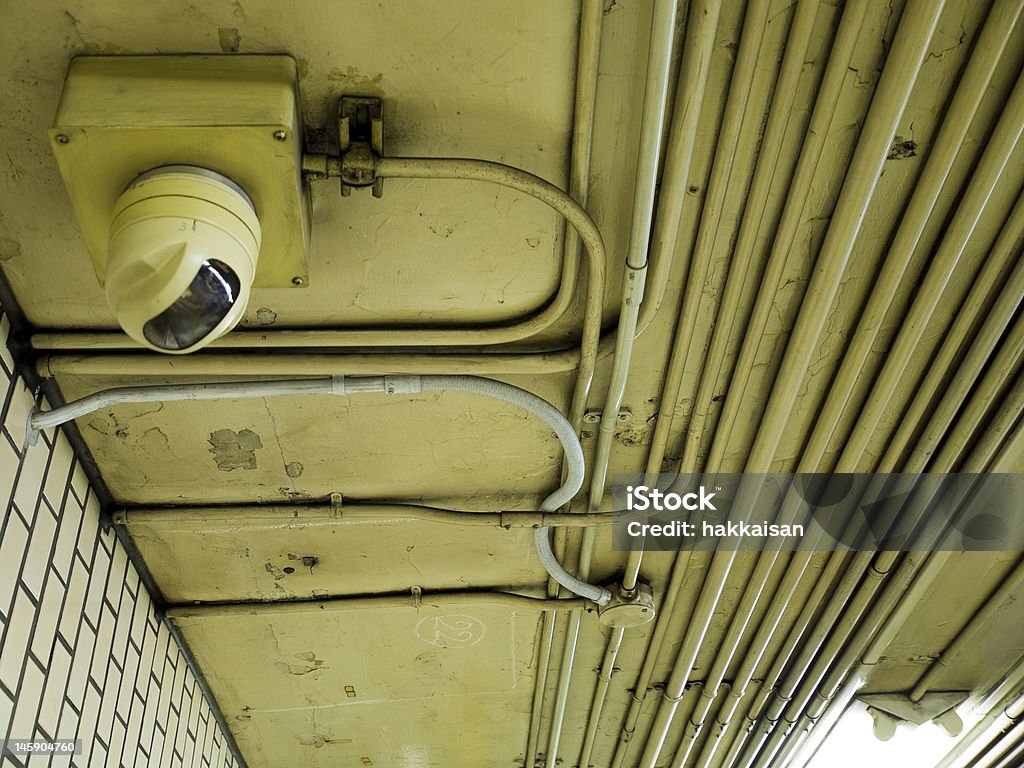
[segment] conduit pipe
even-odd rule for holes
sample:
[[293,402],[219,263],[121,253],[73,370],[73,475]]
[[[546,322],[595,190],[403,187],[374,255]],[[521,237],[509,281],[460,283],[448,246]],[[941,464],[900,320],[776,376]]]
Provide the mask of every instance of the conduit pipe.
[[[849,680],[844,684],[844,678],[863,681],[881,657],[929,588],[938,571],[930,568],[934,562],[948,560],[949,551],[930,555],[926,552],[912,552],[902,561],[877,602],[873,605],[865,620],[848,633],[852,638],[840,657],[833,662],[831,670],[812,700],[808,698],[805,703],[806,710],[798,722],[791,725],[776,764],[785,765],[799,744],[833,705],[844,707],[843,692],[849,690]],[[924,539],[929,543],[938,541],[937,548],[945,550],[953,545],[947,524],[940,518],[929,521]],[[958,508],[957,517],[963,516],[969,492],[962,492],[959,500],[943,498],[941,504],[952,502]],[[882,568],[889,568],[898,556],[895,552],[885,552],[875,562],[886,561]],[[981,471],[1002,471],[997,457],[996,465],[986,466],[988,457],[983,453],[980,462]],[[914,498],[914,504],[918,510],[930,506],[933,498]],[[801,729],[797,737],[791,737],[792,729]],[[780,728],[773,736],[781,742]],[[760,765],[768,765],[762,753]],[[844,634],[841,626],[836,634]],[[851,677],[850,667],[856,667]],[[816,668],[822,668],[820,661]]]
[[1014,749],[1003,757],[993,768],[1019,768],[1024,762],[1024,738],[1021,738]]
[[[327,394],[346,395],[370,392],[393,394],[408,394],[431,391],[472,393],[500,400],[523,409],[540,418],[554,430],[564,450],[567,464],[566,480],[540,504],[541,512],[553,512],[573,498],[582,486],[585,472],[583,453],[575,429],[553,405],[529,392],[505,383],[473,376],[399,376],[353,377],[335,376],[328,379],[311,379],[288,382],[244,382],[224,384],[205,384],[120,388],[99,392],[45,413],[36,411],[30,415],[29,428],[35,430],[55,426],[107,406],[119,403],[224,398],[264,397],[285,394]],[[587,584],[568,573],[555,558],[548,540],[548,528],[537,528],[534,539],[538,555],[551,576],[568,589],[604,605],[612,595],[604,588]]]
[[[701,211],[700,223],[683,282],[686,287],[673,339],[673,345],[661,395],[661,403],[677,401],[684,371],[694,369],[686,366],[697,323],[701,298],[705,292],[712,253],[716,253],[718,227],[724,207],[739,138],[756,72],[757,59],[767,23],[768,0],[756,0],[745,12],[741,41],[728,95],[707,191]],[[674,148],[680,155],[680,162],[671,166],[684,171],[664,180],[662,186],[679,190],[679,206],[668,219],[658,216],[655,232],[655,246],[666,250],[675,248],[685,201],[682,191],[686,187],[695,144],[720,8],[719,4],[714,8],[698,7],[694,21],[693,45],[687,44],[684,55],[693,50],[684,60],[677,102],[683,102],[683,110]],[[660,407],[646,466],[647,484],[654,484],[653,475],[660,471],[675,409]],[[643,548],[629,551],[622,583],[624,590],[635,589],[642,561]],[[694,67],[696,98],[682,87],[690,85],[686,76],[689,67]]]
[[[816,19],[823,6],[813,0],[800,0],[793,18],[761,145],[736,239],[733,262],[745,265],[739,272],[731,270],[726,282],[721,306],[718,311],[710,344],[684,437],[681,467],[697,469],[700,445],[714,395],[732,339],[733,328],[742,326],[749,317],[748,302],[749,286],[758,285],[765,267],[763,259],[757,257],[758,235],[764,228],[772,190],[790,188],[790,179],[777,170],[786,137],[794,133],[790,126],[796,110],[795,101]],[[704,290],[703,281],[690,281],[699,290],[691,301],[697,304]],[[659,437],[659,448],[663,451],[669,435],[667,425]],[[853,49],[844,45],[835,55],[842,60]],[[682,355],[678,367],[683,370],[687,355]],[[657,427],[661,426],[662,410]],[[740,79],[742,86],[747,80]]]
[[986,713],[957,743],[934,768],[964,768],[994,739],[1024,714],[1024,659],[1021,659],[1010,672],[999,687],[1000,693],[993,692],[999,698],[990,705],[983,708]]
[[[199,352],[182,356],[174,356],[158,353],[94,353],[41,355],[36,365],[38,376],[49,379],[63,374],[89,376],[145,376],[176,377],[233,376],[241,369],[254,376],[288,376],[373,375],[382,371],[396,375],[417,375],[429,373],[488,375],[516,375],[535,376],[570,372],[576,369],[580,356],[579,349],[553,352],[468,354],[464,353],[393,353],[381,352],[347,353],[235,353]],[[599,354],[610,352],[612,343],[609,338],[607,344],[603,339]]]
[[[713,252],[717,253],[719,226],[742,128],[756,72],[756,65],[767,24],[768,2],[757,2],[746,10],[741,42],[720,134],[723,138],[715,154],[708,191],[693,253],[693,259],[666,379],[666,391],[671,386],[671,403],[676,401],[684,370],[688,369],[693,336]],[[661,700],[639,764],[645,768],[655,765],[668,733],[698,651],[705,638],[714,606],[718,601],[735,557],[734,553],[716,553],[689,626]],[[724,667],[716,663],[695,705],[694,716],[685,732],[674,764],[680,765],[686,760],[721,683],[718,671],[724,679]],[[666,408],[664,397],[647,470],[650,474],[658,471],[674,413],[674,408]],[[650,648],[641,676],[642,688],[638,681],[634,702],[642,701],[659,648]],[[643,552],[631,553],[627,566],[627,577],[632,577],[639,569]],[[625,733],[632,733],[639,708],[637,704],[627,715]],[[690,555],[679,553],[674,571],[683,574]],[[756,599],[758,593],[749,593],[744,600]],[[620,738],[620,754],[624,752],[625,740]],[[766,580],[769,573],[764,569],[759,575]],[[685,457],[680,466],[690,467]],[[728,658],[733,651],[721,651]],[[623,758],[616,756],[616,765]]]
[[[917,189],[926,191],[922,195],[916,195],[910,206],[908,218],[916,219],[914,226],[909,227],[906,217],[895,242],[902,243],[902,249],[911,249],[918,239],[933,200],[926,199],[935,197],[929,190],[947,176],[949,167],[955,154],[952,150],[959,142],[967,128],[1000,54],[1004,48],[1019,10],[1005,3],[994,11],[982,33],[978,48],[987,52],[984,60],[975,58],[971,60],[955,99],[957,107],[949,111],[958,118],[947,121],[936,141],[935,158],[942,158],[941,164],[931,160],[925,171],[925,176],[933,180]],[[859,354],[862,358],[870,348],[875,333],[859,333],[854,336],[854,343],[844,362],[845,367],[854,359],[858,366],[863,360],[856,360]],[[833,392],[819,422],[834,423],[842,411],[842,407],[829,408],[835,401]],[[807,565],[806,557],[796,562],[798,570],[795,574],[792,567],[787,571],[786,582],[792,587]],[[881,302],[874,293],[866,315],[868,318],[873,310],[885,309],[890,297]],[[719,716],[719,734],[725,731],[738,701],[738,697],[725,717]],[[805,458],[820,458],[821,448],[813,439]],[[701,757],[702,761],[710,759],[718,745],[714,741],[711,750],[706,747]],[[851,382],[853,377],[839,375],[835,378],[835,382]],[[877,330],[872,322],[862,322],[861,326],[867,326],[867,331]],[[779,606],[778,614],[786,601],[779,601],[778,596],[774,602]],[[766,617],[766,623],[771,627],[773,623],[767,620],[777,616]],[[789,653],[782,653],[780,658],[786,658]],[[756,639],[753,647],[761,647]],[[971,105],[965,110],[964,101]],[[824,431],[814,436],[829,434]],[[759,632],[759,637],[764,640],[763,633]],[[948,155],[939,149],[949,150]],[[878,281],[884,286],[887,281]],[[828,582],[823,574],[822,581]],[[811,604],[816,604],[812,598]]]
[[[582,206],[560,188],[533,174],[500,163],[471,159],[423,158],[379,158],[376,173],[379,177],[472,180],[492,183],[519,191],[545,204],[564,217],[580,236],[586,253],[588,279],[584,317],[584,335],[590,338],[594,348],[584,355],[594,354],[600,329],[606,260],[605,248],[598,228]],[[476,328],[431,328],[252,330],[228,334],[213,343],[221,349],[288,347],[441,347],[500,345],[529,338],[549,326],[564,313],[572,298],[575,286],[566,281],[550,305],[532,317],[514,323]],[[34,334],[31,342],[36,349],[137,349],[138,345],[124,334],[115,332],[62,332]],[[575,269],[570,269],[570,277],[575,284]]]
[[[900,556],[900,552],[884,551],[874,557],[866,584],[858,590],[836,629],[808,672],[804,669],[792,671],[781,693],[776,692],[774,705],[768,707],[764,716],[761,741],[749,743],[746,758],[740,765],[746,768],[752,765],[761,768],[768,765],[783,740],[805,711],[820,681],[825,693],[817,692],[820,703],[810,716],[816,720],[827,707],[850,669],[862,654],[869,661],[876,659],[909,613],[895,610],[928,557],[921,553],[910,553],[896,572],[879,601],[872,606],[866,622],[861,625],[860,620],[882,582],[882,577],[891,570]],[[1005,445],[999,446],[1003,438],[1024,412],[1024,390],[1013,392],[996,414],[992,427],[974,449],[963,470],[969,473],[1002,470],[1001,461],[1018,453],[1024,440],[1024,427],[1020,426]],[[973,399],[987,400],[986,385],[996,385],[995,376],[988,375]],[[789,729],[775,728],[778,721],[784,718],[790,725]],[[857,574],[856,559],[847,572]],[[974,431],[965,428],[965,423],[957,423],[960,431]],[[921,592],[927,585],[921,582],[915,588]],[[837,597],[844,591],[842,584],[836,591]],[[873,553],[858,553],[860,559]],[[763,739],[770,735],[768,742],[762,747]],[[831,666],[833,671],[826,679],[826,673]],[[1024,317],[1018,324],[1024,327]],[[865,666],[857,674],[864,674]]]
[[838,292],[845,270],[897,128],[909,99],[944,5],[944,0],[910,0],[902,16],[862,130],[793,329],[786,347],[779,375],[775,381],[747,461],[748,471],[766,471],[771,464],[824,329],[823,322]]
[[1001,735],[991,742],[988,749],[970,764],[970,768],[992,768],[998,764],[1019,767],[1020,762],[1010,763],[1000,759],[1012,750],[1019,753],[1020,749],[1024,744],[1024,700],[1014,706],[1005,710],[998,723]]
[[186,506],[182,507],[124,507],[112,512],[111,519],[114,524],[130,528],[136,525],[159,525],[164,531],[194,531],[197,520],[203,522],[203,531],[216,530],[210,524],[222,525],[224,531],[282,530],[300,528],[353,526],[395,522],[423,522],[461,526],[511,529],[516,528],[607,526],[614,522],[615,513],[572,513],[516,511],[483,512],[452,510],[428,506],[376,501],[353,501],[346,498],[342,504]]
[[[622,295],[608,390],[604,403],[591,470],[588,510],[592,512],[599,509],[604,497],[608,466],[622,400],[625,391],[648,268],[648,257],[667,107],[669,81],[679,0],[656,0],[653,9],[633,204],[623,277]],[[560,743],[582,613],[575,610],[569,618],[548,745],[547,762],[549,768],[554,768]],[[594,529],[584,529],[578,571],[582,579],[588,578],[595,537]],[[580,416],[586,402],[574,395],[573,404],[580,407]],[[540,542],[542,529],[538,529],[534,538]]]
[[[700,0],[692,3],[687,16],[687,38],[683,48],[673,114],[670,123],[661,188],[650,246],[650,260],[657,264],[670,262],[677,240],[695,144],[695,139],[705,92],[720,10],[720,0]],[[614,666],[625,633],[613,632],[607,643],[588,719],[579,761],[581,767],[589,764]],[[667,616],[672,614],[686,568],[675,567],[661,604],[649,648],[661,647],[668,625]],[[632,552],[627,560],[621,587],[628,592],[635,588],[639,578],[640,557]],[[645,665],[633,694],[630,711],[638,710],[653,670],[645,658]],[[667,401],[674,400],[682,377],[668,372],[662,395],[662,412]],[[623,755],[623,738],[628,741],[635,723],[630,724],[626,725],[612,764],[618,767]],[[652,446],[648,459],[648,473],[655,462],[660,469],[662,457],[657,446]],[[650,649],[646,658],[652,658]]]
[[[602,0],[585,0],[581,3],[579,42],[577,48],[577,73],[575,85],[574,112],[570,156],[570,178],[569,195],[586,209],[588,201],[592,143],[604,9]],[[557,613],[544,613],[541,622],[541,638],[524,762],[525,766],[535,766],[543,714],[543,708]],[[570,227],[566,229],[565,255],[573,257],[573,263],[578,262],[580,242],[574,229]],[[578,387],[574,393],[585,401],[589,395],[589,388]],[[554,598],[558,593],[558,586],[549,580],[548,594]],[[580,405],[570,404],[571,416],[578,417],[582,409]],[[579,425],[577,418],[570,418],[571,423],[578,429]],[[602,348],[598,342],[598,355]]]
[[[954,747],[934,768],[963,768],[990,765],[984,752],[992,742],[1001,743],[1004,739],[1011,740],[1006,749],[1009,750],[1016,742],[1015,733],[1020,733],[1024,724],[1024,688],[1008,695],[975,726],[966,737],[958,741]],[[1005,750],[996,749],[993,758],[1001,757]],[[1011,734],[1006,733],[1012,729]]]
[[838,723],[850,704],[866,682],[863,678],[851,676],[821,720],[811,728],[804,729],[797,738],[789,740],[794,742],[792,749],[788,740],[786,746],[786,754],[783,755],[778,768],[805,768],[806,764],[810,761]]
[[[907,472],[924,471],[930,453],[922,450],[922,443],[945,431],[955,415],[960,414],[962,427],[958,431],[964,438],[952,442],[957,446],[967,440],[987,411],[990,398],[995,396],[998,381],[1012,372],[1019,363],[1024,330],[1019,321],[1010,343],[1004,346],[980,391],[986,397],[974,400],[967,412],[962,413],[964,397],[974,386],[978,374],[988,362],[990,354],[1013,317],[1020,298],[1019,276],[1024,270],[1019,265],[985,320],[977,335],[978,343],[973,345],[951,381],[947,382],[943,398],[934,407],[925,432],[903,467]],[[1024,196],[1000,235],[976,285],[988,289],[992,273],[1001,273],[1003,264],[1012,262],[1019,235],[1017,215],[1024,217]],[[968,300],[963,305],[951,331],[937,354],[937,360],[952,360],[953,354],[961,345],[979,310],[979,305]],[[782,665],[792,654],[811,615],[806,607],[797,625],[799,630],[790,635],[763,687],[759,700],[762,704],[782,672]],[[843,607],[835,600],[820,619],[814,639],[803,641],[804,652],[796,668],[805,671],[813,653],[817,652],[822,638]],[[826,568],[807,603],[812,610],[823,598],[843,561],[835,555]],[[810,555],[797,552],[778,592],[790,595],[806,568]],[[765,620],[751,647],[761,649],[771,635],[787,602],[775,599],[773,611]],[[854,562],[836,591],[836,595],[847,595],[871,559],[867,554],[855,555]],[[903,449],[905,442],[895,441],[880,466],[880,471],[886,472],[895,470],[895,458]],[[760,655],[751,652],[737,678],[747,682]],[[909,435],[917,430],[920,421],[910,413],[903,420],[898,434]],[[956,450],[938,457],[938,471],[952,471]],[[726,717],[719,716],[719,725],[723,732],[731,721],[732,713],[740,701],[737,697]],[[754,721],[760,713],[760,704],[755,702],[748,717]],[[947,377],[951,365],[941,371]]]
[[[745,332],[746,338],[760,338],[768,324],[788,257],[793,251],[809,193],[823,155],[825,143],[841,97],[848,74],[848,70],[870,2],[865,0],[847,2],[843,10],[839,27],[814,106],[778,227],[774,235],[770,254],[751,317]],[[722,465],[742,404],[741,397],[726,397],[707,460],[709,466],[718,467]],[[756,366],[757,344],[743,344],[729,386],[730,392],[746,391],[750,375]]]
[[[910,312],[889,352],[887,361],[908,357],[918,345],[926,329],[926,322],[940,302],[945,288],[951,278],[987,203],[1024,129],[1024,78],[1016,85],[992,134],[970,183],[921,284]],[[866,400],[847,445],[847,450],[857,453],[863,452],[896,391],[904,372],[888,364],[882,369],[874,389],[887,395]]]
[[[704,91],[719,11],[719,3],[700,6],[691,17],[690,30],[697,24],[704,24],[684,48],[684,58],[681,77],[688,77],[693,82],[681,83],[677,103],[685,106],[686,130],[679,130],[679,149],[687,153],[687,164],[691,153]],[[681,553],[676,559],[657,620],[617,743],[612,765],[616,768],[622,765],[652,679],[655,665],[674,611],[689,560],[689,553]],[[647,474],[659,472],[674,414],[669,405],[677,401],[695,320],[694,312],[688,312],[686,323],[680,318],[661,396],[661,403],[647,463]],[[776,100],[795,97],[795,82],[803,68],[804,53],[810,36],[810,25],[805,22],[796,24],[791,31],[791,43],[787,47],[782,79],[776,91]],[[778,124],[780,113],[789,113],[788,109],[773,109],[770,114],[767,138],[759,158],[759,170],[766,156],[778,151],[782,131],[772,129]],[[637,577],[641,557],[632,554],[627,563],[624,587]],[[752,61],[750,35],[744,33],[739,57],[745,62]],[[751,9],[743,25],[749,30],[760,14]],[[746,92],[740,100],[730,94],[730,113],[734,115],[740,101],[746,102]],[[606,659],[619,651],[614,636],[606,649]],[[601,683],[595,704],[603,703],[608,685]],[[713,171],[713,181],[730,163],[716,161],[717,171]],[[587,735],[596,732],[597,720],[592,712]],[[797,16],[806,19],[811,3],[803,3],[804,13]],[[676,224],[668,241],[674,242],[678,228]],[[746,84],[747,78],[737,75],[734,79]],[[684,124],[682,119],[673,120],[673,127]],[[690,278],[689,285],[700,285],[700,281]],[[657,223],[660,227],[666,220],[659,215]],[[699,300],[702,287],[692,301]],[[689,466],[684,458],[682,466]]]
[[[750,726],[734,738],[724,765],[732,766],[759,718],[762,722],[759,742],[748,745],[748,760],[740,764],[747,767],[761,750],[761,745],[782,715],[783,708],[793,700],[798,686],[804,682],[812,661],[817,657],[816,670],[835,658],[849,632],[837,630],[822,654],[822,647],[840,613],[851,627],[866,610],[867,600],[878,588],[885,573],[890,570],[899,553],[883,552],[876,558],[869,552],[857,554],[830,598],[823,615],[819,618],[813,636],[801,641],[802,633],[827,592],[838,568],[839,556],[834,556],[823,573],[788,638],[786,647],[780,653],[747,716]],[[956,442],[965,443],[991,405],[993,393],[1005,378],[1008,366],[1016,365],[1006,357],[1020,359],[1020,351],[1012,346],[1001,349],[1000,359],[988,371],[954,430]],[[984,471],[997,454],[1002,437],[1024,410],[1024,391],[1014,392],[998,414],[996,422],[974,448],[968,471]],[[797,662],[789,667],[787,681],[780,689],[775,689],[783,668],[799,641],[803,650]],[[843,612],[844,607],[866,570],[867,580],[855,597],[855,602]],[[953,471],[953,456],[944,456],[936,471]],[[1024,317],[1017,321],[1017,331],[1024,331]],[[919,467],[907,466],[905,472],[921,471]],[[772,700],[765,708],[769,694]]]
[[[1022,192],[962,306],[975,310],[971,312],[961,311],[947,335],[955,339],[972,339],[960,366],[960,371],[980,371],[1002,338],[1024,297],[1024,263],[1017,252],[1024,233],[1024,194]],[[917,391],[894,437],[890,440],[882,460],[883,465],[894,466],[937,394],[942,391],[941,410],[931,409],[928,432],[917,439],[915,451],[907,459],[909,464],[925,467],[940,439],[955,417],[960,404],[968,395],[976,377],[959,375],[951,382],[947,381],[949,371],[954,369],[956,357],[964,344],[942,345]],[[1003,286],[994,304],[985,311],[985,300],[999,285]],[[977,324],[979,315],[985,319],[974,335],[969,332]]]
[[[831,306],[879,172],[912,86],[913,78],[907,76],[919,68],[938,17],[938,10],[933,10],[907,29],[907,24],[901,28],[869,114],[836,208],[839,226],[834,218],[818,261],[819,265],[804,300],[794,333],[787,348],[781,375],[777,380],[747,463],[748,472],[765,471],[769,468],[806,368],[821,331],[819,316]],[[699,647],[736,556],[736,552],[717,552],[713,560],[687,635],[668,683],[640,764],[642,768],[653,767],[665,740]]]
[[[849,407],[860,407],[851,402],[854,390],[867,363],[885,319],[913,260],[921,237],[963,142],[1008,42],[1021,11],[1020,4],[1014,0],[1000,0],[992,9],[974,47],[984,55],[971,57],[942,124],[887,255],[833,383],[819,420],[834,426]],[[986,167],[979,166],[969,197],[961,206],[956,235],[946,235],[954,241],[942,250],[944,272],[951,270],[976,222],[1016,139],[1007,143],[1009,131],[1004,128],[1000,145],[985,152],[989,160]],[[824,455],[833,430],[815,427],[804,453],[814,458],[803,471],[820,471],[817,457]],[[906,351],[918,345],[920,335],[907,335],[901,350]],[[934,310],[933,306],[919,308],[923,318],[929,318]],[[918,294],[934,296],[936,303],[941,290],[929,295],[923,288]],[[890,381],[901,372],[894,366]],[[940,282],[932,277],[933,288]],[[862,429],[863,434],[871,433],[872,429]]]
[[[967,650],[983,627],[1002,609],[1013,599],[1013,595],[1024,583],[1024,560],[1021,560],[993,594],[988,597],[983,605],[950,643],[930,665],[909,694],[909,699],[916,702],[921,700],[934,685],[938,676],[949,667],[951,659]],[[929,583],[935,579],[937,572],[949,559],[949,552],[935,554],[920,576],[921,581]]]
[[[719,242],[722,211],[726,209],[726,192],[732,185],[730,178],[751,91],[756,78],[756,66],[767,26],[769,2],[756,2],[748,8],[744,19],[742,37],[720,136],[733,138],[720,144],[717,150],[695,249],[696,264],[691,270],[679,328],[689,329],[681,336],[687,340],[686,351],[674,351],[671,365],[688,369],[693,336],[713,254],[723,252]],[[714,703],[717,699],[726,674],[780,553],[766,551],[759,559],[729,630],[700,691],[671,764],[675,768],[684,766],[692,753]],[[804,2],[797,12],[789,34],[794,44],[787,46],[777,91],[779,103],[793,99],[817,9]],[[776,159],[782,136],[778,126],[789,121],[790,109],[784,108],[778,114],[773,106],[769,120],[771,133],[766,137],[774,143],[760,151]],[[698,411],[702,391],[709,402],[722,361],[703,363],[694,414]],[[723,303],[713,337],[722,340],[729,330],[718,326],[731,323],[740,308]],[[680,466],[686,468],[695,467],[698,459],[692,442],[685,444]],[[703,427],[703,421],[695,424],[692,415],[687,434]],[[768,162],[757,164],[762,169]]]
[[586,609],[589,603],[581,598],[552,599],[525,595],[506,591],[476,591],[427,593],[415,589],[399,594],[342,596],[310,600],[282,600],[171,606],[166,609],[166,617],[171,620],[226,618],[249,616],[270,616],[329,613],[358,610],[376,610],[392,608],[447,608],[481,604],[503,606],[515,611],[533,610],[546,611],[574,608]]

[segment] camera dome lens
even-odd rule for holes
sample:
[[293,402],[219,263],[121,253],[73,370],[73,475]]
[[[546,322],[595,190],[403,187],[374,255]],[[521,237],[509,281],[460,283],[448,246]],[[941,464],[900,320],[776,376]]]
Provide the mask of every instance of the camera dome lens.
[[150,349],[171,354],[186,354],[201,348],[231,330],[241,318],[250,295],[260,250],[261,228],[253,202],[237,184],[215,172],[192,166],[161,166],[138,176],[115,202],[110,229],[105,287],[109,303],[125,333]]
[[240,293],[240,279],[228,265],[213,258],[204,262],[185,292],[166,309],[143,326],[143,333],[147,341],[160,349],[169,350],[185,349],[194,345],[216,327],[232,308]]

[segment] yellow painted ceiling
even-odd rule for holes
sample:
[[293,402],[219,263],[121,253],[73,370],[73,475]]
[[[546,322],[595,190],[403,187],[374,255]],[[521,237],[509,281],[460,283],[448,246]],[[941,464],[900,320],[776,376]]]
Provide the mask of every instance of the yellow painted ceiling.
[[[901,555],[881,580],[854,555],[779,556],[650,553],[640,569],[660,608],[657,623],[626,630],[598,713],[593,706],[614,632],[584,611],[571,670],[564,663],[569,611],[555,613],[551,656],[545,656],[547,623],[536,606],[431,601],[430,592],[500,589],[540,597],[548,586],[528,529],[345,515],[346,504],[398,502],[477,512],[533,510],[560,481],[562,448],[542,422],[497,401],[450,393],[342,398],[321,396],[113,406],[76,421],[122,532],[129,536],[206,678],[249,766],[577,766],[593,718],[592,766],[779,766],[806,722],[765,749],[728,752],[789,682],[814,694],[858,671],[870,692],[908,691],[942,655],[931,689],[969,691],[975,705],[1024,655],[1022,591],[1014,580],[1020,552],[954,553],[927,561]],[[677,216],[678,237],[651,250],[643,332],[637,337],[608,471],[1022,471],[1024,176],[1024,23],[1019,0],[692,1],[680,3],[670,89],[670,131],[694,116],[681,212],[657,210],[655,233]],[[586,410],[604,407],[633,205],[653,3],[646,0],[414,2],[154,2],[133,6],[99,1],[8,5],[1,30],[0,269],[23,314],[24,356],[66,401],[113,386],[338,374],[464,373],[498,377],[571,411],[587,280],[563,269],[565,225],[550,209],[514,191],[479,182],[387,179],[381,200],[359,192],[343,199],[336,179],[313,182],[308,286],[255,290],[239,329],[201,353],[179,359],[142,352],[120,334],[95,276],[47,138],[71,56],[92,54],[285,53],[296,58],[307,150],[336,150],[336,102],[343,93],[383,98],[385,155],[480,158],[514,165],[568,189],[582,17],[600,17],[600,50],[586,206],[607,246],[602,349]],[[502,327],[543,310],[564,283],[574,297],[563,315],[537,335],[504,345],[464,344],[442,334]],[[678,657],[693,660],[663,747],[651,758],[652,723],[674,705],[663,694]],[[591,580],[620,580],[625,562],[603,527],[595,529]],[[892,635],[868,668],[856,643],[873,637],[890,614],[871,611],[899,587]],[[189,610],[194,604],[310,600],[296,610]],[[387,593],[409,598],[374,606],[315,601]],[[575,567],[584,533],[564,530],[566,563]],[[434,342],[395,345],[393,333],[439,331]],[[578,424],[589,463],[596,445],[596,425]],[[636,689],[652,639],[657,637],[646,690]],[[746,660],[752,664],[749,686],[736,685]]]

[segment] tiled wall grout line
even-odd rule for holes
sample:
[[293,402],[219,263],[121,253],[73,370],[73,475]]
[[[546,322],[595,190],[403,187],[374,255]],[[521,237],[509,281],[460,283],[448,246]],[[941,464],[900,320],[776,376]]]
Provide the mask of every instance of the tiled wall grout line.
[[[26,417],[33,406],[32,395],[13,371],[6,345],[9,324],[0,312],[0,523],[0,738],[35,739],[78,738],[83,740],[83,754],[74,758],[54,758],[45,764],[83,768],[201,765],[211,768],[236,768],[236,762],[211,708],[167,626],[161,622],[146,588],[114,533],[99,524],[100,505],[67,438],[60,431],[47,431],[34,446],[22,446]],[[0,768],[27,768],[27,757],[0,756]]]

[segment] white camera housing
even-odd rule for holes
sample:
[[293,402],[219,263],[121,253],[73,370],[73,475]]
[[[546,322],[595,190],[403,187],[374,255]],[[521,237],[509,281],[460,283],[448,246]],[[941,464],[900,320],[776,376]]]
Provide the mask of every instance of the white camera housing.
[[137,177],[115,202],[109,238],[105,287],[107,299],[124,331],[132,338],[151,349],[170,354],[185,354],[199,349],[235,327],[245,310],[256,271],[261,239],[260,221],[251,199],[240,186],[217,172],[194,166],[175,165],[156,168]]
[[[303,136],[296,61],[285,55],[160,55],[142,56],[79,56],[72,60],[49,138],[100,287],[129,337],[148,348],[178,354],[201,348],[236,325],[252,290],[273,289],[304,290],[309,283],[306,255],[310,231],[310,199],[302,174]],[[202,315],[190,334],[172,335],[169,322],[150,325],[148,340],[145,326],[180,301],[201,273],[208,278],[205,295],[225,312]],[[231,287],[232,301],[219,301],[217,288]],[[98,317],[96,329],[113,325],[114,318]]]

